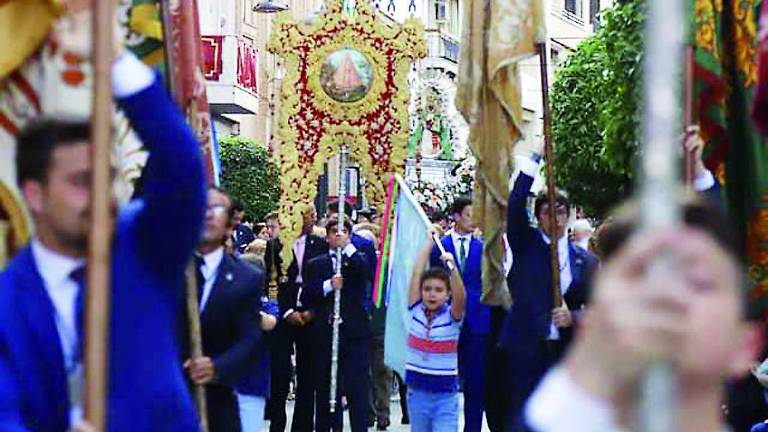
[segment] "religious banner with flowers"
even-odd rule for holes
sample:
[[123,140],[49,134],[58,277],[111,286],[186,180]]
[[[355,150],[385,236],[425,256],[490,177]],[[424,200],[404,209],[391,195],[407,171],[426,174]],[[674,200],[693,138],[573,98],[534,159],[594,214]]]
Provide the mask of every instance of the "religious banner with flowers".
[[[696,90],[695,108],[705,145],[704,151],[705,163],[716,175],[723,188],[726,206],[738,241],[746,261],[751,283],[750,302],[755,312],[764,311],[768,303],[768,155],[766,138],[760,135],[749,115],[758,85],[758,32],[759,0],[722,1],[718,0],[692,0],[694,31],[692,43],[695,49],[694,71]],[[768,30],[768,20],[764,20],[761,32]]]
[[[317,188],[317,182],[327,161],[340,153],[342,146],[347,146],[352,160],[358,164],[367,180],[367,196],[371,204],[383,205],[390,173],[403,173],[409,129],[408,107],[409,95],[407,76],[413,61],[426,55],[425,37],[422,24],[412,18],[401,25],[389,25],[375,13],[367,2],[359,2],[353,11],[346,11],[344,0],[329,0],[324,14],[315,18],[312,23],[290,21],[288,13],[279,14],[268,47],[269,51],[285,59],[286,75],[282,85],[282,98],[279,121],[279,133],[282,143],[278,153],[282,191],[280,209],[281,237],[284,244],[290,244],[299,235],[301,227],[300,210],[313,201]],[[291,248],[284,248],[284,263],[290,263]]]

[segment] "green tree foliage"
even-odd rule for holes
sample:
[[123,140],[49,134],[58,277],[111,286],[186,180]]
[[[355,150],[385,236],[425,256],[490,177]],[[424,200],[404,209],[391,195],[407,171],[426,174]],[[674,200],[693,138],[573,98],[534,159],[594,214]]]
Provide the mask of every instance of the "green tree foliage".
[[557,72],[552,89],[552,134],[555,145],[555,182],[569,193],[574,203],[582,207],[587,215],[601,218],[615,205],[630,194],[633,183],[633,174],[640,136],[640,116],[644,12],[644,1],[636,0],[623,3],[603,13],[601,17],[602,27],[596,34],[582,42]]
[[221,164],[221,185],[230,195],[243,203],[246,209],[246,216],[253,221],[261,221],[267,213],[276,210],[279,204],[280,193],[279,172],[276,166],[269,156],[267,149],[261,144],[254,140],[238,136],[225,136],[219,140]]

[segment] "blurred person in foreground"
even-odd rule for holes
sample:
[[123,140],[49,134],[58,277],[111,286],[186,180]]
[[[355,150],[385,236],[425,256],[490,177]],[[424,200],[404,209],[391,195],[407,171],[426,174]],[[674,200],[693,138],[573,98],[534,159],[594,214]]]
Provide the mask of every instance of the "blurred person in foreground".
[[[591,307],[584,318],[581,330],[563,363],[550,371],[528,402],[522,415],[509,430],[543,432],[636,430],[641,378],[655,360],[670,361],[677,374],[679,394],[678,405],[674,413],[676,431],[727,431],[722,410],[725,380],[746,374],[760,349],[760,329],[746,320],[745,300],[742,294],[744,270],[734,252],[727,227],[718,211],[702,202],[689,202],[684,207],[684,227],[634,234],[639,219],[637,205],[623,210],[601,231],[598,241],[605,264],[596,276]],[[648,272],[649,266],[660,257],[674,262],[668,271]]]

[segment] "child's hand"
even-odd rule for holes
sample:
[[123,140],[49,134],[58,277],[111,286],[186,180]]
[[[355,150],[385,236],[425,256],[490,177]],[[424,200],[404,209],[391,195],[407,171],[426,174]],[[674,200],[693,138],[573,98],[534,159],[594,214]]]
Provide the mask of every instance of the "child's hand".
[[452,254],[446,252],[446,253],[442,254],[440,258],[443,262],[444,264],[450,268],[456,268],[454,258]]

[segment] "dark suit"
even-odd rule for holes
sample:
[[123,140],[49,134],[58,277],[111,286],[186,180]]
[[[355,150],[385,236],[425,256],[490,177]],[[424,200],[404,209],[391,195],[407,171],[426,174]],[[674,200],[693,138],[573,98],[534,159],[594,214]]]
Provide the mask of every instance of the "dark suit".
[[[465,400],[464,404],[465,432],[480,431],[482,427],[482,419],[484,408],[486,369],[487,369],[488,353],[491,347],[488,335],[490,330],[490,307],[482,304],[480,300],[482,293],[482,264],[483,242],[471,236],[467,246],[467,255],[462,277],[466,291],[466,310],[459,341],[458,355],[459,373]],[[457,265],[460,261],[451,235],[445,235],[441,241],[447,253],[452,254]],[[435,245],[431,257],[431,266],[443,266],[440,257],[440,250]]]
[[[286,422],[285,405],[291,377],[290,366],[290,357],[293,344],[296,348],[296,376],[297,382],[295,407],[291,430],[295,432],[308,432],[313,430],[315,413],[314,407],[315,391],[314,363],[315,359],[312,341],[312,329],[316,322],[311,322],[302,327],[293,326],[284,319],[288,312],[308,310],[305,305],[299,306],[299,293],[305,283],[298,284],[299,267],[294,250],[293,259],[288,269],[286,279],[278,288],[278,301],[281,318],[275,331],[272,348],[273,369],[272,382],[271,419],[270,430],[273,432],[284,431]],[[306,239],[301,269],[304,269],[312,258],[328,251],[328,244],[324,238],[309,234]]]
[[[240,382],[260,360],[262,336],[259,313],[261,292],[265,281],[263,271],[255,267],[240,261],[225,253],[219,267],[217,276],[200,318],[203,349],[203,354],[213,360],[216,374],[213,383],[206,385],[206,395],[209,424],[211,432],[227,431],[239,432],[240,428],[238,404],[234,390]],[[180,336],[183,358],[189,358],[188,320],[186,314],[181,314]]]
[[[508,206],[507,237],[515,260],[507,280],[513,303],[504,320],[499,342],[508,355],[507,373],[509,381],[508,419],[518,415],[524,404],[550,366],[558,360],[567,348],[573,336],[573,327],[559,329],[560,341],[548,341],[552,319],[552,311],[554,307],[549,245],[544,239],[540,230],[531,226],[526,207],[527,197],[533,181],[532,177],[521,172],[510,194]],[[576,319],[587,302],[589,283],[598,261],[586,251],[568,242],[569,262],[572,281],[563,298]]]
[[[108,431],[162,430],[167,431],[190,431],[198,428],[193,405],[185,388],[174,337],[174,319],[185,267],[199,238],[205,205],[204,175],[196,138],[158,80],[152,85],[118,102],[151,155],[143,174],[145,184],[143,193],[120,211],[116,221],[112,244],[112,302],[109,355],[107,417]],[[70,429],[69,418],[70,403],[61,344],[56,328],[54,306],[46,290],[31,250],[28,246],[12,260],[0,280],[0,430],[62,432]],[[175,214],[177,219],[172,225],[166,220],[169,214]]]
[[318,387],[316,402],[317,415],[316,432],[326,432],[330,430],[341,431],[342,423],[341,394],[342,386],[347,396],[352,432],[367,432],[368,416],[368,347],[370,341],[369,320],[366,305],[368,298],[366,290],[368,265],[365,255],[357,251],[350,257],[344,256],[342,260],[342,275],[344,283],[341,293],[341,314],[339,356],[339,370],[337,406],[336,415],[332,416],[329,411],[330,377],[332,342],[332,328],[331,321],[333,312],[334,296],[332,291],[326,295],[323,290],[323,284],[334,276],[335,270],[331,256],[328,252],[315,258],[309,262],[304,270],[306,287],[302,295],[302,301],[315,312],[315,323],[316,345],[315,358]]
[[239,254],[245,253],[247,246],[257,238],[251,228],[246,225],[241,223],[236,226],[233,230],[232,235],[234,250]]

